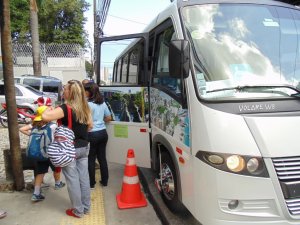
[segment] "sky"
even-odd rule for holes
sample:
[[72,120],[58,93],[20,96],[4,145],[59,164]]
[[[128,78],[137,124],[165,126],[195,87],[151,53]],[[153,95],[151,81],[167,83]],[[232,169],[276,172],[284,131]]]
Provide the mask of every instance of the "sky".
[[[111,2],[106,21],[103,31],[105,36],[107,35],[109,36],[143,32],[141,31],[156,17],[158,13],[168,6],[170,4],[170,0],[115,0],[111,0]],[[85,30],[86,30],[89,36],[89,40],[93,47],[93,0],[86,0],[91,6],[88,12],[84,13],[88,20],[85,26]]]

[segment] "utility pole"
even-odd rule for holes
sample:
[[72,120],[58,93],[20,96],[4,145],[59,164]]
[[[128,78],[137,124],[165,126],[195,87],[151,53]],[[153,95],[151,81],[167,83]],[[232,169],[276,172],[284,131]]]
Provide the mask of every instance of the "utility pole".
[[[99,52],[98,54],[97,47],[98,36],[97,21],[97,7],[96,0],[93,0],[93,4],[94,26],[94,54],[93,59],[91,59],[93,67],[93,75],[96,74],[96,75],[98,74],[97,70],[97,66],[95,64],[97,60],[96,60],[98,56]],[[99,78],[95,77],[97,78],[95,79],[97,84],[98,84],[98,80],[97,79]]]
[[9,0],[2,0],[0,4],[0,20],[1,42],[1,47],[3,62],[3,71],[5,94],[5,98],[7,105],[8,127],[10,147],[11,165],[12,165],[15,188],[18,192],[19,191],[23,190],[25,185],[24,182],[23,168],[22,161],[20,145],[20,140],[17,119],[17,111],[15,95],[15,91],[13,70],[12,49],[11,35],[10,24],[10,11]]
[[90,44],[91,58],[91,62],[92,70],[92,74],[90,75],[90,79],[93,79],[94,75],[94,64],[95,60],[94,62],[93,52],[93,48]]
[[[101,63],[96,61],[99,59],[99,50],[100,46],[97,46],[98,39],[103,36],[103,30],[105,23],[108,11],[110,6],[111,0],[102,0],[98,1],[94,0],[94,54],[95,62],[99,63]],[[96,83],[99,84],[101,83],[101,77],[97,76],[101,73],[101,67],[100,69],[99,67],[100,71],[96,71],[98,70],[98,66],[96,65],[94,68],[96,76]],[[100,5],[97,5],[97,1],[98,3]]]

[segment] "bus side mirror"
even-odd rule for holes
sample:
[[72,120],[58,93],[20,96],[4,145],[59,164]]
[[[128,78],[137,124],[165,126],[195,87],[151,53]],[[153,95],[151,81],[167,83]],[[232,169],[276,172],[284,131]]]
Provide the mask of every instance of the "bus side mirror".
[[170,42],[169,49],[169,68],[170,76],[174,78],[187,78],[189,74],[190,56],[190,49],[189,42],[186,40],[174,40]]

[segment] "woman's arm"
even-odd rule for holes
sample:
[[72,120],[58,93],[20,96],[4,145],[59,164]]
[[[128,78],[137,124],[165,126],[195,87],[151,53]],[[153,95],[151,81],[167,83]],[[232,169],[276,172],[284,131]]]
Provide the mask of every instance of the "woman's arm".
[[105,116],[104,119],[104,120],[106,123],[112,120],[112,118],[110,114],[109,116]]
[[105,123],[106,121],[106,123],[112,120],[111,112],[110,112],[108,107],[106,103],[104,101],[103,105],[104,103],[104,118],[103,119]]
[[19,131],[24,134],[29,136],[31,134],[32,126],[33,125],[29,124],[27,125],[26,125],[20,128]]
[[46,109],[42,115],[42,117],[43,121],[44,121],[48,122],[60,119],[64,117],[64,113],[61,107],[58,107],[52,110],[50,108]]
[[88,131],[92,130],[93,126],[93,122],[94,121],[90,120],[88,122]]

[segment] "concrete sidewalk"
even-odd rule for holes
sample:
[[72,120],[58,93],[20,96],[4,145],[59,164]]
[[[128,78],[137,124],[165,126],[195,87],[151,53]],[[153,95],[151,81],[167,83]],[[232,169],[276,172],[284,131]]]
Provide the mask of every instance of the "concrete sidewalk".
[[[0,208],[6,210],[8,214],[6,217],[0,220],[0,225],[103,225],[154,225],[158,225],[162,224],[155,212],[152,206],[149,202],[147,207],[119,210],[116,201],[116,195],[121,192],[123,175],[124,171],[124,166],[110,163],[109,166],[110,177],[108,186],[103,188],[99,185],[96,185],[96,189],[92,191],[92,209],[90,214],[80,219],[70,217],[65,214],[65,210],[71,207],[71,206],[66,187],[60,190],[54,190],[54,181],[51,173],[47,174],[45,178],[46,182],[50,184],[49,189],[43,189],[46,198],[43,202],[32,203],[31,200],[32,191],[25,190],[21,192],[16,192],[6,193],[0,192]],[[99,170],[97,170],[98,181],[99,179]]]

